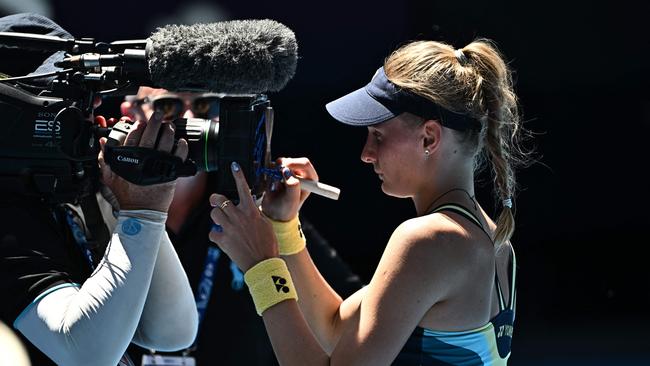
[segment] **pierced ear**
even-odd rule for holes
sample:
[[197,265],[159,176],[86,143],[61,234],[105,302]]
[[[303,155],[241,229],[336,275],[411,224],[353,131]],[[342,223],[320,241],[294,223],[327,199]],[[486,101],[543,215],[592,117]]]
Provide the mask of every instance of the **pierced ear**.
[[423,123],[422,127],[423,141],[423,149],[428,150],[431,154],[437,149],[440,143],[441,132],[442,128],[441,124],[436,120],[428,120]]

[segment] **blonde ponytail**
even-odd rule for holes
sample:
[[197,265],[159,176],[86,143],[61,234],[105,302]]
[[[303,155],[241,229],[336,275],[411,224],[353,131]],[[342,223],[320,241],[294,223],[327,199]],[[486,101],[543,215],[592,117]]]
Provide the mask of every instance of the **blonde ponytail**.
[[388,57],[384,65],[387,77],[395,84],[407,90],[424,97],[449,110],[471,116],[480,121],[482,125],[480,133],[469,131],[456,133],[463,134],[468,146],[468,151],[478,160],[484,150],[492,172],[496,199],[502,206],[496,222],[497,226],[494,241],[497,246],[507,242],[513,234],[515,225],[514,214],[514,206],[516,186],[515,168],[528,160],[529,153],[524,152],[520,145],[521,138],[525,135],[520,123],[517,98],[514,92],[511,72],[497,48],[490,40],[479,39],[458,50],[444,43],[429,41],[412,42],[400,48]]

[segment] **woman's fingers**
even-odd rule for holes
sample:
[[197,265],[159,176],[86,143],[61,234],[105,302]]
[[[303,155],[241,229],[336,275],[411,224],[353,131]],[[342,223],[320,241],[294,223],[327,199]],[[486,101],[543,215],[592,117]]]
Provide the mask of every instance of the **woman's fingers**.
[[295,177],[293,171],[288,167],[284,167],[281,172],[283,176],[286,186],[291,187],[298,186],[300,181]]
[[236,210],[236,206],[229,200],[225,196],[216,194],[212,194],[210,197],[210,203],[213,208],[210,214],[212,221],[221,226],[230,226],[230,220],[228,216],[228,211],[232,215],[234,212],[231,210]]
[[284,178],[285,197],[291,199],[295,199],[301,195],[300,181],[294,176],[290,168],[284,167],[282,170],[282,174]]
[[[297,177],[317,182],[319,179],[315,169],[313,165],[308,158],[302,158],[283,158],[279,159],[282,166],[284,167],[282,172],[285,179],[285,185],[289,193],[290,192],[296,192],[300,186]],[[290,193],[299,196],[300,206],[306,200],[310,193],[308,190],[300,189],[299,193]]]
[[244,210],[249,210],[254,209],[257,211],[255,203],[251,195],[249,187],[243,172],[240,166],[237,162],[231,162],[231,170],[236,184],[239,197],[239,206]]
[[315,181],[318,181],[318,175],[314,167],[308,158],[301,157],[303,158],[282,158],[278,159],[280,164],[282,166],[290,169],[293,175]]
[[219,202],[220,198],[221,197],[225,198],[226,197],[218,194],[211,194],[209,198],[210,205],[213,207],[217,207]]
[[214,223],[220,225],[222,230],[213,228],[209,235],[210,240],[218,244],[221,249],[244,271],[264,259],[278,256],[277,242],[270,223],[264,219],[255,205],[243,172],[237,163],[233,163],[231,169],[236,183],[240,201],[236,206],[223,195],[213,194],[210,198],[210,204],[215,207],[211,212],[211,217]]
[[225,234],[224,234],[223,230],[219,231],[219,230],[212,229],[209,233],[209,240],[219,245],[219,247],[221,247],[220,243],[222,243],[223,238]]

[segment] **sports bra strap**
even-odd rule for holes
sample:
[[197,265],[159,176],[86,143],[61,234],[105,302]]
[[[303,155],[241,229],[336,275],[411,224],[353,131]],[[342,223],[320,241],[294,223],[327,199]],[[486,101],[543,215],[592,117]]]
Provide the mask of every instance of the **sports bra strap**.
[[491,239],[491,237],[484,227],[482,225],[479,219],[473,214],[462,206],[455,204],[450,203],[439,206],[431,211],[431,213],[435,213],[443,211],[450,211],[456,213],[465,218],[477,226]]
[[499,282],[498,277],[496,274],[496,267],[495,269],[495,285],[497,292],[499,303],[499,310],[502,311],[506,309],[506,306],[504,298],[501,287]]
[[[511,255],[512,255],[508,268],[511,272],[508,279],[510,290],[509,302],[507,308],[514,311],[515,307],[516,299],[516,289],[515,285],[516,275],[516,259],[515,255],[514,250],[511,249]],[[501,287],[496,274],[496,268],[495,270],[495,283],[499,299],[499,305],[501,311],[505,310],[506,306]]]
[[[482,225],[479,219],[472,213],[458,204],[448,203],[449,204],[444,204],[432,210],[431,213],[435,213],[443,211],[450,211],[458,214],[476,225],[492,240],[491,236],[488,232]],[[509,269],[511,269],[511,275],[509,279],[510,291],[509,303],[507,306],[508,309],[514,310],[516,303],[516,289],[515,285],[516,269],[516,259],[514,251],[511,249],[512,258],[510,262]],[[501,287],[499,283],[497,272],[495,267],[495,282],[500,304],[500,310],[505,310],[506,306]]]
[[508,308],[514,311],[516,304],[516,269],[517,267],[515,254],[514,249],[511,249],[512,261],[510,262],[511,268],[510,288],[510,296],[509,300],[510,304],[509,304]]

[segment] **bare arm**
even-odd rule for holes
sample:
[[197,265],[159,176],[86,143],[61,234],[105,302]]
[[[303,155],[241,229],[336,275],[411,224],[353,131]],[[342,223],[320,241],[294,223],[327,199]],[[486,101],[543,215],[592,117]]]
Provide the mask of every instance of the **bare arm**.
[[[334,365],[391,364],[428,309],[447,295],[449,284],[454,282],[455,271],[449,271],[457,265],[449,260],[448,253],[455,239],[453,233],[439,233],[428,224],[424,226],[419,218],[403,223],[393,234],[371,283],[367,286],[362,298],[354,296],[341,303],[331,322],[325,321],[320,332],[341,338],[334,344],[330,358],[313,334],[295,301],[289,300],[278,303],[264,312],[263,317],[277,357],[283,365]],[[225,210],[218,207],[213,210],[213,218],[225,228],[222,233],[211,233],[210,237],[243,269],[247,270],[260,261],[277,256],[277,247],[268,221],[260,215],[251,198],[246,196],[249,190],[241,170],[234,172],[241,200],[239,206],[230,206]],[[225,200],[223,195],[216,200]],[[296,272],[292,277],[302,275]]]
[[339,309],[343,301],[339,295],[334,291],[322,276],[315,266],[306,249],[297,254],[283,257],[290,269],[296,290],[300,297],[298,304],[303,315],[324,350],[329,354],[338,340],[338,335],[336,331],[336,327]]
[[456,266],[448,254],[453,251],[453,236],[446,233],[433,231],[430,224],[419,218],[405,222],[396,229],[391,238],[370,283],[367,287],[358,307],[354,313],[341,312],[340,339],[331,356],[331,364],[362,365],[390,364],[396,357],[414,330],[426,313],[434,304],[448,298],[452,284],[457,282],[458,272],[452,269]]
[[[307,250],[307,248],[298,253],[283,257],[294,279],[294,284],[300,299],[298,304],[303,315],[320,344],[328,353],[332,350],[338,339],[336,328],[339,310],[343,300],[326,281],[316,267]],[[266,216],[278,221],[290,221],[296,217],[300,208],[309,195],[309,192],[301,190],[299,180],[293,177],[287,177],[282,184],[276,183],[275,189],[271,192],[266,192],[262,206],[262,210]],[[284,167],[283,174],[291,173],[314,181],[318,181],[318,175],[309,160],[305,158],[281,158],[276,162]]]

